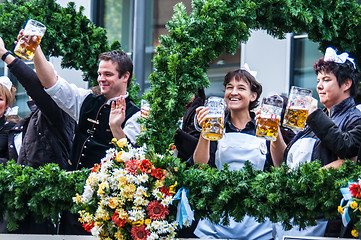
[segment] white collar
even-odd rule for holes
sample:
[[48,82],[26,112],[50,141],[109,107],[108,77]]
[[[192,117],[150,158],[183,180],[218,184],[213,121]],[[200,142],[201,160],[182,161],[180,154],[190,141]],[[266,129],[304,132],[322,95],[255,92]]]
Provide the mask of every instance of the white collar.
[[117,99],[118,99],[122,96],[123,96],[124,99],[126,99],[129,95],[128,91],[125,95],[122,95],[120,96],[109,99],[106,103],[108,105],[110,105],[111,102],[116,100]]

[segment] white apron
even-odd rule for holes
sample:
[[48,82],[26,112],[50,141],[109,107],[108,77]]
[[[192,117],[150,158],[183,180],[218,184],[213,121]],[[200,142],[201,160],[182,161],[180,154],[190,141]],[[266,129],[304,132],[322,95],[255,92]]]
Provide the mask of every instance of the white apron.
[[[229,169],[234,170],[242,169],[247,160],[251,162],[254,168],[258,170],[263,170],[266,158],[267,148],[265,139],[259,138],[249,134],[231,132],[233,133],[226,133],[218,143],[215,159],[215,163],[218,169],[223,169],[223,164],[229,164]],[[253,217],[246,215],[242,221],[243,222],[237,222],[232,218],[230,218],[230,224],[227,226],[212,223],[208,220],[200,220],[194,233],[196,235],[200,238],[213,239],[241,239],[250,240],[254,239],[261,240],[267,240],[272,239],[272,226],[271,222],[267,220],[263,223],[257,222]]]
[[294,169],[298,167],[298,166],[302,164],[311,162],[312,158],[313,149],[316,142],[316,139],[308,137],[304,137],[306,138],[301,138],[295,141],[293,145],[290,148],[289,153],[288,151],[286,162],[288,166],[292,169]]

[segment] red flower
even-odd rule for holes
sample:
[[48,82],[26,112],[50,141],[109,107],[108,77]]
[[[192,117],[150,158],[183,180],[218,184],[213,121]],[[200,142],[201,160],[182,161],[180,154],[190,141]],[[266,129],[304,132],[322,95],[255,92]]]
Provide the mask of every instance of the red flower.
[[349,189],[351,193],[351,195],[355,198],[361,198],[361,188],[359,184],[360,183],[355,183],[357,184],[350,184]]
[[119,227],[123,227],[125,225],[126,221],[125,219],[121,219],[119,218],[119,214],[118,212],[114,212],[113,216],[112,217],[113,222]]
[[171,194],[169,192],[169,188],[162,186],[164,187],[160,187],[159,189],[163,194],[167,196],[171,196]]
[[151,175],[156,178],[162,180],[166,179],[165,178],[166,172],[167,171],[160,168],[152,168]]
[[126,170],[131,174],[135,174],[133,175],[137,174],[137,171],[140,163],[139,160],[133,159],[131,159],[126,162],[125,161]]
[[96,172],[97,173],[101,167],[101,163],[97,164],[96,163],[92,169],[92,172]]
[[160,204],[157,200],[154,200],[148,204],[147,211],[150,218],[150,219],[155,220],[161,219],[165,219],[166,215],[170,214],[167,207]]
[[91,232],[91,230],[94,226],[94,222],[90,223],[85,223],[82,225],[85,230],[89,232]]
[[142,225],[138,227],[134,225],[131,230],[131,233],[134,240],[143,240],[147,239],[147,238],[150,234],[150,232],[145,229],[147,227],[144,225]]
[[150,163],[149,159],[144,159],[144,161],[143,159],[139,165],[139,169],[144,173],[145,172],[150,173],[150,169],[151,170],[153,166],[152,163]]

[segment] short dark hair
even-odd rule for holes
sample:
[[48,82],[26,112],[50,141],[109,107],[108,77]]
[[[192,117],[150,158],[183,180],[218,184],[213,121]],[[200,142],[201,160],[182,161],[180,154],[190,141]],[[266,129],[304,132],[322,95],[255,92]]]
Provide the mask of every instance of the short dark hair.
[[238,69],[236,70],[235,70],[228,72],[224,78],[224,82],[223,83],[224,87],[231,81],[233,77],[237,80],[239,81],[242,79],[247,82],[248,82],[251,88],[251,91],[256,93],[257,95],[255,101],[251,102],[249,105],[249,110],[251,110],[258,106],[259,102],[258,101],[259,98],[262,93],[262,85],[258,82],[256,80],[248,71],[242,69]]
[[128,55],[124,52],[120,50],[113,50],[113,51],[101,53],[98,57],[99,61],[104,60],[104,61],[108,61],[110,60],[117,64],[117,66],[116,70],[117,70],[119,74],[119,78],[123,76],[125,73],[129,72],[129,77],[127,83],[128,88],[132,79],[133,69],[133,65],[132,61]]
[[339,87],[349,79],[351,79],[352,83],[351,87],[350,88],[350,96],[354,98],[358,93],[358,87],[360,80],[360,74],[358,70],[353,64],[352,62],[348,60],[347,59],[345,63],[337,63],[333,61],[325,61],[324,58],[320,58],[314,65],[313,67],[316,74],[317,74],[322,71],[326,73],[333,73],[335,76],[337,80]]

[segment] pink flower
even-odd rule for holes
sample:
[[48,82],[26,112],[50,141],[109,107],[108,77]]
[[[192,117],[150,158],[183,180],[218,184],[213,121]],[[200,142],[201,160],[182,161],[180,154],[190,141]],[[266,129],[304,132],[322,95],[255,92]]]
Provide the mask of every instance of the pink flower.
[[137,173],[138,167],[139,169],[139,164],[140,164],[139,160],[133,159],[131,159],[126,162],[125,163],[126,170],[131,174],[132,174],[136,175]]

